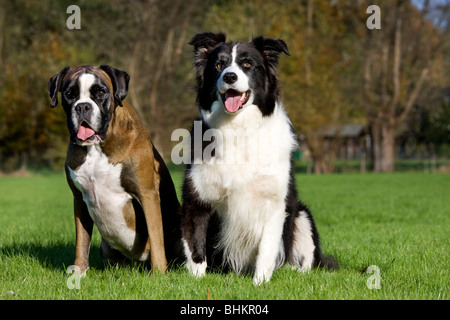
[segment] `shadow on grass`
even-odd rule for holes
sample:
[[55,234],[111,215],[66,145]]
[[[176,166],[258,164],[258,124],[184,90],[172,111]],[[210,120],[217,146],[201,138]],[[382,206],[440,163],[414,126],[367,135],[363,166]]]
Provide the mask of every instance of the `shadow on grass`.
[[[27,242],[25,243],[14,243],[10,245],[2,246],[0,255],[10,257],[28,257],[39,262],[44,267],[53,270],[66,270],[68,266],[73,265],[75,257],[75,245],[68,242],[64,242],[47,245],[36,243]],[[105,265],[100,255],[99,246],[92,245],[90,252],[90,268],[99,269],[104,269]]]
[[[27,257],[39,262],[40,265],[46,268],[56,271],[60,270],[65,271],[71,265],[73,265],[75,258],[75,245],[68,242],[62,242],[50,245],[44,245],[37,243],[25,242],[27,243],[15,243],[11,245],[3,246],[0,249],[0,256],[13,257]],[[104,261],[100,253],[100,247],[97,245],[91,245],[89,259],[90,269],[103,270],[116,267],[129,268],[136,268],[143,272],[148,272],[151,268],[150,264],[146,262],[132,261],[127,260],[113,264]],[[175,270],[180,269],[183,261],[180,259],[176,259],[168,262],[168,270]]]

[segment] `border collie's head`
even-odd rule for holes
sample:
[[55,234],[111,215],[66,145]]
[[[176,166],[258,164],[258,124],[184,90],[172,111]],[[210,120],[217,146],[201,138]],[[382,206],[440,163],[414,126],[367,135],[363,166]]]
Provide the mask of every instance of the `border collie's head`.
[[194,65],[197,71],[198,101],[200,108],[209,111],[214,102],[218,101],[227,113],[234,114],[250,105],[256,105],[264,117],[272,114],[279,95],[278,81],[276,73],[276,67],[278,63],[278,57],[281,52],[289,55],[287,45],[283,40],[266,38],[261,36],[253,39],[250,43],[240,42],[226,42],[226,35],[222,33],[202,33],[194,36],[189,43],[194,46]]

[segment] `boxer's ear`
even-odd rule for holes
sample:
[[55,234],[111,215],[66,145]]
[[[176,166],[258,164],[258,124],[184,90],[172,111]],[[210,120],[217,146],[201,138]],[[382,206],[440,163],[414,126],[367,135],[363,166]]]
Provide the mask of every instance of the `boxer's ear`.
[[62,69],[59,73],[51,77],[48,82],[47,85],[48,92],[51,99],[50,107],[51,105],[52,109],[58,105],[58,93],[60,90],[60,86],[61,88],[62,81],[67,73],[71,68],[70,66],[66,66],[66,67]]
[[100,68],[107,73],[111,80],[113,87],[114,92],[114,96],[119,106],[123,106],[122,102],[128,94],[128,90],[130,77],[125,71],[120,70],[108,65],[101,65]]

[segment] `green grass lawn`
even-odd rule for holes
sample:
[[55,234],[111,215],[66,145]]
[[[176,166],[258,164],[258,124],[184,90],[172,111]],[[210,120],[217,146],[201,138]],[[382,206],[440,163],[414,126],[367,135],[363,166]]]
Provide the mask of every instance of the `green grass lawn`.
[[[312,209],[321,238],[324,252],[335,256],[342,267],[337,271],[316,270],[301,274],[286,266],[275,272],[270,282],[257,287],[252,284],[252,277],[233,274],[208,273],[204,278],[198,280],[189,276],[184,268],[171,269],[166,275],[153,274],[141,264],[124,267],[105,266],[99,254],[100,236],[95,228],[90,258],[91,267],[86,276],[80,280],[80,289],[69,289],[66,282],[74,278],[65,271],[74,261],[75,228],[73,218],[71,193],[62,175],[27,177],[0,177],[0,299],[240,299],[449,299],[450,285],[450,237],[450,175],[414,173],[403,174],[297,175],[297,183],[301,197]],[[380,273],[380,289],[369,289],[367,285],[376,274],[363,271],[369,265],[376,265]],[[179,192],[182,179],[182,170],[173,168],[173,177]]]

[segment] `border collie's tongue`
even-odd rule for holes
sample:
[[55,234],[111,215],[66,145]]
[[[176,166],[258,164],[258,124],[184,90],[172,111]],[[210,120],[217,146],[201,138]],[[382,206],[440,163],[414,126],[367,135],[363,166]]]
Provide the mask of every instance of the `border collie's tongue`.
[[87,139],[95,134],[95,131],[88,127],[83,126],[83,124],[81,124],[79,128],[79,130],[77,134],[78,139],[83,140],[83,141]]
[[228,112],[234,113],[235,112],[241,107],[244,100],[245,100],[246,94],[247,93],[240,93],[234,90],[228,90],[225,94],[225,99],[224,104]]

